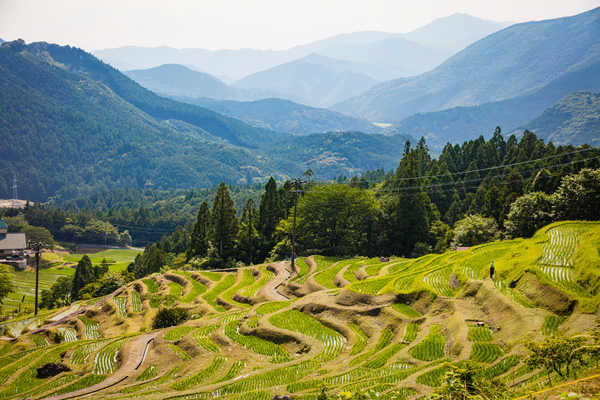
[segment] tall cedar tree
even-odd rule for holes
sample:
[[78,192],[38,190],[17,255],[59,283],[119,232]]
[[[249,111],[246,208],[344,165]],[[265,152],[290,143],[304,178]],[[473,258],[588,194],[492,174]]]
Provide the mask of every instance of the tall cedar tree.
[[233,200],[230,196],[228,188],[223,181],[219,186],[213,203],[211,233],[210,237],[216,249],[219,258],[224,261],[234,258],[235,254],[235,241],[238,229],[238,224]]
[[423,139],[415,149],[411,150],[409,141],[406,143],[403,157],[399,164],[395,176],[386,188],[388,192],[384,208],[385,212],[387,240],[387,249],[386,253],[407,256],[411,254],[416,243],[427,241],[430,224],[431,212],[431,203],[428,196],[421,188],[422,180],[416,178],[422,175],[429,162],[429,158]]
[[190,259],[194,257],[206,257],[207,255],[209,244],[209,238],[211,217],[209,207],[206,202],[203,201],[198,212],[196,222],[193,229],[190,240],[190,246],[187,253],[187,258]]
[[77,300],[79,297],[79,292],[83,287],[92,282],[98,278],[97,274],[95,272],[90,259],[87,255],[84,255],[79,261],[76,267],[76,270],[73,279],[71,297],[72,300]]
[[267,257],[270,251],[275,244],[275,230],[280,221],[284,216],[282,211],[283,209],[280,194],[277,189],[277,185],[272,176],[265,186],[265,190],[260,200],[259,211],[258,230],[261,237],[261,253],[260,257],[263,259]]
[[237,258],[247,264],[252,264],[256,262],[258,258],[258,253],[260,249],[259,236],[257,229],[257,213],[254,201],[249,199],[243,209],[237,237]]

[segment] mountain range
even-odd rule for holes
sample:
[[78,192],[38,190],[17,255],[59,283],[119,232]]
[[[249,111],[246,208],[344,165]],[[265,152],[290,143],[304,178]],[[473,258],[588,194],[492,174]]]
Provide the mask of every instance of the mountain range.
[[372,123],[322,108],[311,107],[278,98],[271,98],[247,102],[224,100],[218,100],[207,98],[192,98],[179,97],[175,99],[185,102],[196,104],[224,115],[240,119],[250,125],[295,135],[305,135],[313,133],[339,132],[346,131],[358,131],[368,133],[384,133],[385,130],[372,124]]
[[338,35],[322,40],[284,50],[262,50],[250,49],[228,50],[210,50],[194,48],[178,49],[163,46],[150,48],[131,46],[93,51],[97,57],[121,70],[146,69],[165,64],[181,64],[210,74],[230,83],[252,74],[316,53],[323,56],[351,62],[361,66],[361,72],[376,80],[382,81],[424,72],[434,67],[461,48],[504,27],[509,24],[483,20],[463,14],[456,14],[438,19],[423,27],[405,34],[367,31]]
[[413,114],[447,109],[460,106],[470,106],[503,100],[532,93],[564,75],[600,61],[600,7],[576,16],[517,24],[490,35],[472,44],[429,72],[407,79],[393,80],[379,84],[363,94],[333,106],[335,110],[373,121],[388,122],[399,122]]
[[44,200],[56,194],[76,196],[104,188],[125,187],[185,188],[207,186],[224,181],[230,184],[261,181],[269,176],[284,178],[299,175],[310,167],[321,180],[341,175],[352,175],[368,169],[395,167],[406,137],[400,135],[388,136],[359,133],[336,133],[296,136],[250,126],[239,120],[216,113],[205,108],[161,97],[144,88],[120,72],[80,49],[41,42],[29,44],[19,40],[3,43],[0,49],[0,134],[0,197],[9,195],[13,172],[19,177],[19,195],[34,200]]

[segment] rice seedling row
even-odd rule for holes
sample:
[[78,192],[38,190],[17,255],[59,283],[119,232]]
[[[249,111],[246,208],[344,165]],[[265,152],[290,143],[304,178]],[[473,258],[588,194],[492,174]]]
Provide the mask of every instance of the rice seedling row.
[[398,353],[401,350],[407,346],[401,343],[396,344],[392,345],[382,351],[375,357],[366,363],[365,366],[369,368],[379,368],[386,364],[388,360]]
[[2,360],[6,360],[6,364],[0,364],[0,366],[5,366],[0,369],[0,385],[2,385],[13,375],[20,369],[29,364],[33,362],[39,357],[43,354],[44,349],[39,349],[35,351],[26,351],[17,354],[21,355],[17,358],[13,358],[7,357]]
[[205,285],[193,278],[192,274],[188,271],[184,271],[182,272],[185,277],[191,284],[191,288],[187,294],[180,300],[185,303],[190,303],[197,299],[198,297],[206,292],[207,288]]
[[341,263],[334,264],[330,267],[315,275],[314,278],[315,281],[322,286],[329,289],[333,289],[337,287],[334,282],[335,277],[338,273],[340,271],[349,263],[346,262],[339,262]]
[[178,283],[177,282],[169,281],[168,284],[169,291],[169,295],[179,299],[183,296],[184,287]]
[[46,337],[38,334],[39,335],[32,335],[32,340],[34,343],[36,347],[44,347],[49,345],[49,343]]
[[127,318],[127,297],[122,296],[118,296],[113,298],[113,300],[116,306],[118,315],[123,318]]
[[180,367],[175,367],[169,371],[161,376],[146,382],[141,383],[124,388],[120,390],[120,393],[134,393],[160,385],[161,385],[172,380],[176,374]]
[[394,303],[392,306],[394,310],[395,310],[401,313],[410,318],[417,318],[421,317],[421,314],[413,308],[407,304],[401,303]]
[[420,375],[416,378],[417,383],[432,387],[439,387],[442,383],[442,381],[446,373],[450,371],[451,367],[445,364],[444,366],[433,369],[424,373]]
[[58,333],[62,336],[63,340],[64,343],[68,343],[73,342],[77,340],[76,332],[73,328],[67,327],[58,327],[57,329]]
[[262,316],[271,314],[276,312],[290,305],[292,303],[289,301],[271,301],[273,302],[268,302],[260,305],[256,310],[257,314]]
[[75,391],[89,387],[99,383],[105,380],[107,376],[103,375],[89,374],[71,384],[56,391],[51,394],[55,396]]
[[225,375],[216,382],[224,382],[235,378],[239,376],[242,371],[246,366],[246,362],[238,360],[239,361],[234,361],[229,369]]
[[239,275],[241,275],[239,282],[227,290],[222,293],[222,299],[231,304],[236,305],[243,308],[247,308],[251,306],[245,303],[240,303],[233,299],[234,296],[238,291],[251,285],[255,282],[255,278],[250,269],[242,269],[237,271]]
[[350,354],[353,355],[360,354],[366,346],[368,338],[361,328],[357,324],[353,323],[349,323],[348,325],[350,329],[354,332],[356,339],[354,343]]
[[139,313],[142,312],[142,301],[140,293],[136,290],[132,290],[130,293],[130,299],[132,311],[135,313]]
[[423,278],[423,280],[427,286],[428,286],[437,294],[443,296],[450,297],[454,295],[454,290],[452,282],[452,268],[446,267],[432,272],[427,274]]
[[192,334],[192,336],[199,346],[210,352],[220,352],[220,348],[209,338],[209,335],[217,329],[218,329],[218,325],[211,325],[196,329]]
[[103,340],[99,341],[94,341],[86,343],[81,344],[73,350],[70,360],[73,365],[84,365],[88,360],[90,355],[96,351],[101,347],[107,343],[107,340]]
[[404,334],[403,341],[407,343],[410,343],[416,339],[418,332],[418,324],[414,323],[410,323],[406,325]]
[[79,318],[83,323],[85,327],[85,338],[88,339],[96,339],[100,338],[99,326],[98,322],[92,319],[86,317],[82,315],[83,316],[79,316]]
[[244,335],[239,333],[239,321],[231,321],[225,325],[224,331],[226,336],[233,340],[235,342],[256,353],[271,357],[271,362],[283,362],[291,360],[289,353],[281,346],[273,342],[251,335]]
[[263,266],[259,268],[260,272],[260,278],[253,283],[253,284],[241,289],[242,290],[238,293],[242,296],[248,298],[254,297],[263,286],[274,278],[274,273],[266,268],[267,267]]
[[545,319],[541,328],[542,334],[547,336],[554,335],[558,332],[559,325],[563,322],[565,318],[554,315],[548,315]]
[[484,342],[475,342],[472,347],[472,351],[470,357],[471,360],[485,363],[489,363],[493,362],[500,357],[503,353],[501,349],[497,344]]
[[155,378],[158,374],[158,367],[155,365],[149,365],[136,379],[136,381],[146,381]]
[[163,336],[165,340],[170,341],[177,341],[184,337],[186,335],[191,332],[197,328],[190,326],[181,326],[170,329],[164,336]]
[[228,289],[235,284],[236,279],[235,275],[227,274],[224,278],[203,295],[203,298],[212,306],[218,311],[225,311],[224,307],[220,306],[216,302],[217,297],[223,292]]
[[171,385],[171,388],[178,390],[185,390],[198,385],[206,381],[218,373],[223,367],[227,359],[221,356],[215,356],[210,365],[204,369],[191,376],[186,377],[177,381]]
[[488,379],[495,378],[507,372],[519,364],[522,357],[519,355],[513,355],[515,354],[505,357],[490,367],[486,369],[482,372],[482,376]]
[[542,246],[542,255],[539,262],[541,264],[568,267],[573,267],[573,257],[577,247],[579,232],[572,228],[565,226],[560,226],[548,230],[546,234],[550,238]]
[[110,343],[103,347],[97,354],[94,361],[93,373],[97,375],[110,375],[116,370],[117,366],[117,358],[121,347],[127,339],[121,339]]
[[271,316],[269,320],[274,326],[292,331],[296,331],[308,336],[315,338],[323,343],[323,349],[316,359],[320,361],[327,361],[335,359],[342,350],[345,343],[345,337],[338,332],[324,325],[314,318],[297,310],[288,310]]
[[445,341],[443,335],[441,335],[439,325],[432,325],[428,334],[423,341],[413,347],[409,350],[409,354],[414,358],[425,361],[431,361],[439,359],[444,356],[444,347]]
[[492,333],[490,328],[486,326],[470,325],[468,329],[468,340],[475,342],[481,342],[492,341],[493,339]]
[[183,349],[179,346],[173,343],[168,343],[168,345],[173,351],[181,360],[186,361],[192,359],[192,357]]

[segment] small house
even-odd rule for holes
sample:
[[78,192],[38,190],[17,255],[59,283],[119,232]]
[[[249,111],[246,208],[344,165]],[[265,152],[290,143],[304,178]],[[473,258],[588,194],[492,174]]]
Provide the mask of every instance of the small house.
[[25,269],[27,262],[27,258],[25,253],[26,245],[26,237],[25,233],[8,233],[8,225],[2,220],[0,220],[0,264],[4,264],[11,265],[19,269]]

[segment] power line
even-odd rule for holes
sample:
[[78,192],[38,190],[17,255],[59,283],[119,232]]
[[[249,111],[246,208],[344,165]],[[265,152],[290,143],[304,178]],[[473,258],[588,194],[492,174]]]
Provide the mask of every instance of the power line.
[[[488,178],[487,176],[485,177],[475,178],[473,179],[456,181],[450,182],[446,182],[437,184],[421,185],[416,185],[407,187],[391,189],[380,189],[376,192],[386,192],[395,193],[405,191],[415,190],[438,187],[463,185],[461,184],[482,181]],[[600,155],[595,157],[578,160],[574,160],[562,163],[550,165],[544,167],[550,169],[566,165],[580,163],[598,159],[600,159]],[[505,174],[499,175],[492,176],[500,178],[509,176],[510,172]],[[537,169],[537,166],[532,166],[527,169]]]
[[586,151],[598,150],[593,148],[589,148],[587,149],[582,149],[567,153],[564,153],[546,157],[525,161],[484,168],[464,171],[454,172],[449,172],[444,174],[438,175],[427,175],[412,177],[397,178],[397,180],[415,180],[420,179],[442,177],[467,174],[477,172],[486,171],[505,168],[514,166],[527,164],[545,160],[555,158],[576,154]]

